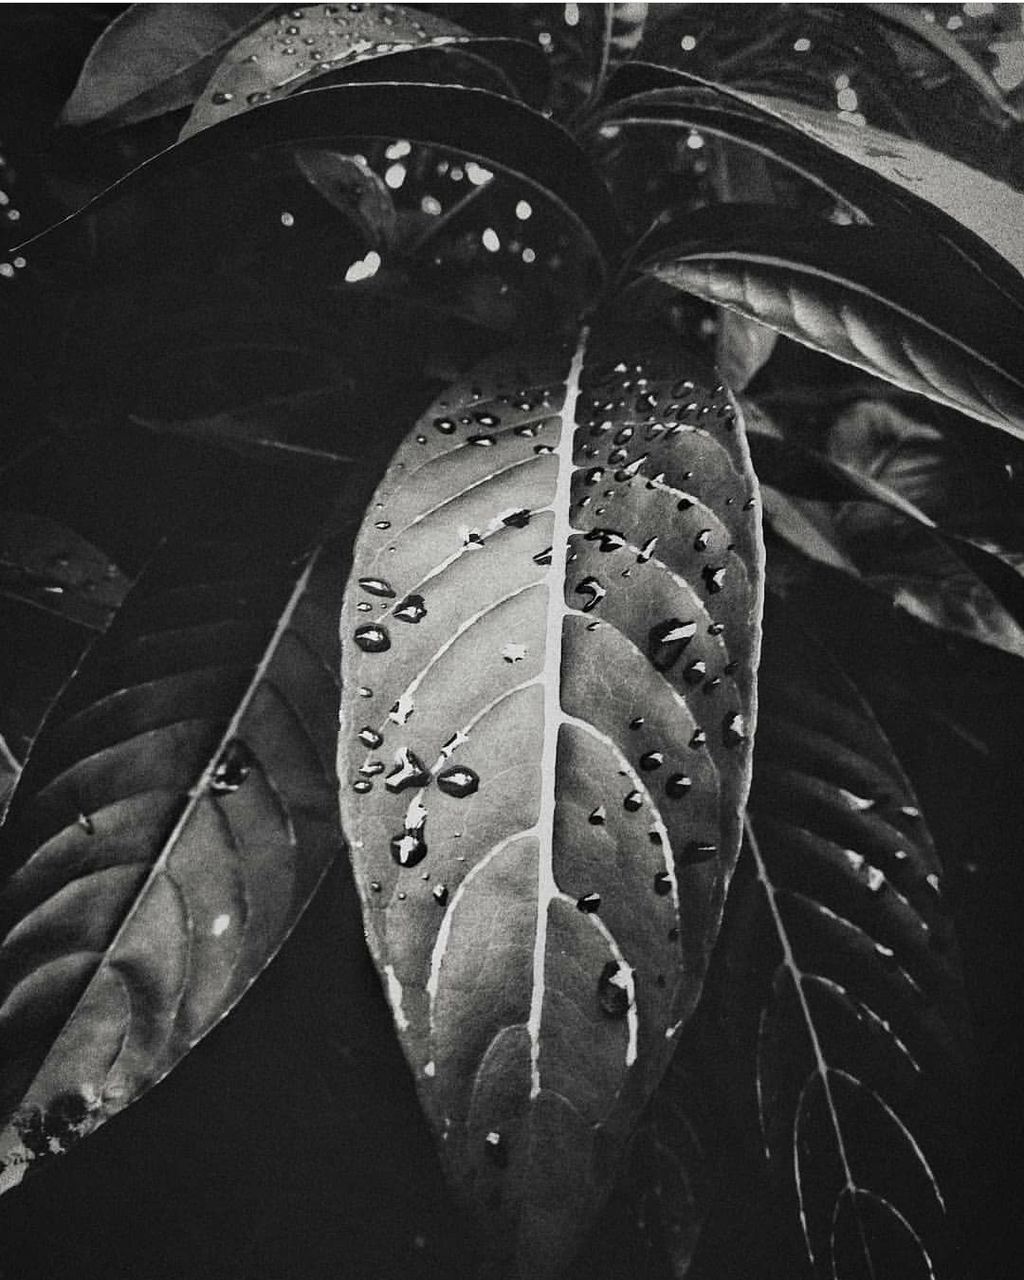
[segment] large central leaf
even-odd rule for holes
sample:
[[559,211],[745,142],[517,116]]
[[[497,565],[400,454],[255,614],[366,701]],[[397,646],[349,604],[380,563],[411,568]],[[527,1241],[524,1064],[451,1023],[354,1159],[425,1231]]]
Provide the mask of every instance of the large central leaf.
[[620,1147],[671,1056],[674,1038],[696,1004],[736,855],[749,776],[762,572],[759,520],[744,437],[725,390],[701,361],[652,340],[625,346],[608,333],[570,352],[497,359],[432,405],[398,453],[371,506],[359,540],[343,617],[342,808],[371,942],[405,1050],[456,1190],[471,1204],[505,1275],[557,1275],[614,1179]]

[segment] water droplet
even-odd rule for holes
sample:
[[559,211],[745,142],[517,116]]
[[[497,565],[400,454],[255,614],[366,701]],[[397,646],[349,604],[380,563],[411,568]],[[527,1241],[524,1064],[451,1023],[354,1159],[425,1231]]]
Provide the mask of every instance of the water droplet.
[[391,522],[384,520],[374,522],[374,527],[379,530],[383,531],[391,528]]
[[644,717],[636,717],[629,722],[629,729],[636,731],[644,725],[645,721]]
[[724,584],[727,566],[715,567],[709,565],[702,568],[702,577],[708,594],[713,595],[720,593],[724,588]]
[[455,798],[465,798],[475,793],[479,787],[479,777],[474,771],[464,766],[454,766],[439,774],[437,780],[438,789]]
[[692,778],[684,774],[673,774],[666,780],[665,789],[666,795],[673,799],[680,798],[688,794],[692,788],[693,784]]
[[502,517],[502,524],[509,527],[520,528],[526,527],[530,523],[531,513],[529,510],[524,508],[513,512]]
[[723,729],[723,739],[726,746],[736,746],[745,741],[747,736],[745,719],[739,712],[733,712],[726,717]]
[[358,779],[352,785],[354,791],[360,794],[365,794],[372,791],[372,782],[365,779]]
[[397,594],[389,581],[379,578],[365,577],[358,580],[360,586],[366,593],[377,597],[392,598]]
[[443,434],[453,434],[456,430],[456,425],[455,421],[447,417],[436,417],[433,424],[436,430]]
[[707,673],[707,668],[706,663],[702,660],[698,659],[691,662],[686,666],[683,675],[686,682],[691,685],[698,685],[703,681]]
[[723,634],[725,630],[724,624],[716,622],[709,625],[707,630],[708,635],[717,637]]
[[418,594],[410,594],[394,608],[393,613],[395,617],[403,621],[415,624],[420,622],[427,615],[427,611],[423,596]]
[[595,913],[599,910],[601,903],[601,898],[599,894],[595,892],[591,892],[580,897],[577,901],[577,907],[581,912],[589,914]]
[[216,105],[224,105],[234,100],[234,94],[230,92],[219,91],[212,94],[211,101]]
[[78,814],[77,822],[79,826],[86,834],[91,835],[95,834],[95,827],[91,818],[83,812]]
[[397,793],[414,786],[421,787],[429,783],[430,775],[416,754],[404,747],[395,757],[395,766],[385,779],[385,787],[390,792]]
[[604,805],[600,805],[589,813],[588,820],[591,825],[604,825],[606,821],[606,809]]
[[696,633],[697,625],[695,621],[685,622],[677,618],[672,618],[659,623],[648,634],[648,652],[654,666],[661,671],[667,670],[677,661],[683,650],[690,642]]
[[501,422],[500,417],[486,413],[474,413],[475,420],[479,425],[488,428],[494,428],[500,426]]
[[437,904],[443,907],[447,904],[449,897],[449,889],[443,884],[436,884],[432,890],[432,896]]
[[629,967],[617,961],[609,961],[602,969],[598,982],[598,998],[601,1008],[609,1017],[624,1018],[633,1003],[633,975]]
[[680,855],[680,860],[687,864],[695,864],[707,861],[714,857],[717,853],[717,845],[713,843],[696,841],[690,841],[685,846]]
[[368,602],[359,602],[357,605],[357,610],[361,612],[372,612],[372,605]]
[[468,437],[468,444],[479,447],[493,447],[496,442],[494,437],[482,434],[479,434]]
[[549,445],[535,445],[532,452],[536,455],[550,455],[555,452],[554,447]]
[[595,577],[587,577],[580,581],[575,588],[575,593],[587,597],[586,601],[583,606],[583,613],[590,612],[604,599],[607,593],[606,589]]
[[608,459],[609,465],[616,466],[622,464],[628,459],[628,452],[624,449],[619,448],[610,452]]
[[696,536],[693,543],[694,549],[700,551],[706,550],[710,542],[711,536],[711,529],[702,529]]
[[379,881],[374,880],[370,882],[369,887],[372,892],[377,893],[381,892],[382,885]]
[[636,812],[642,807],[643,801],[643,794],[637,790],[633,790],[626,795],[623,801],[623,805],[626,810],[630,812]]
[[660,896],[666,896],[670,894],[672,890],[672,878],[668,872],[661,871],[655,874],[653,882],[654,892]]
[[621,549],[625,544],[626,540],[624,534],[615,530],[600,528],[593,528],[585,534],[585,541],[592,542],[597,541],[599,552],[608,553]]
[[374,653],[383,652],[389,649],[391,644],[390,638],[385,628],[375,624],[358,627],[354,634],[355,643],[365,652]]
[[359,740],[366,746],[372,749],[380,746],[383,742],[383,735],[378,732],[369,726],[364,726],[358,733]]
[[702,728],[697,728],[692,735],[689,741],[690,747],[695,748],[700,747],[705,745],[707,741],[707,736],[705,732]]
[[621,446],[626,444],[632,439],[635,429],[631,426],[626,426],[619,430],[613,438],[614,443]]
[[603,478],[604,474],[604,469],[600,467],[595,467],[586,471],[584,479],[586,484],[591,486],[599,484]]
[[392,857],[398,865],[407,868],[417,865],[426,857],[428,851],[426,843],[420,831],[406,831],[391,838],[390,846]]
[[657,535],[646,540],[637,555],[636,559],[638,563],[646,563],[652,558],[658,539]]
[[210,778],[209,787],[214,794],[228,794],[237,791],[245,781],[256,761],[252,752],[241,739],[233,738],[228,742],[217,761]]
[[370,761],[359,767],[359,773],[365,777],[374,777],[380,774],[384,770],[385,766],[383,762],[379,761]]
[[257,91],[249,94],[246,99],[247,104],[252,105],[258,105],[266,102],[270,100],[271,94],[265,91]]
[[898,968],[898,963],[893,949],[881,943],[876,943],[875,948],[875,955],[882,961],[886,968],[890,969],[894,969]]
[[499,1132],[491,1131],[486,1134],[484,1141],[485,1152],[490,1161],[500,1168],[505,1168],[508,1163],[508,1151]]
[[639,763],[640,767],[643,771],[648,772],[654,771],[661,767],[664,762],[664,754],[659,751],[649,751],[640,756]]
[[873,866],[867,866],[865,873],[865,885],[869,892],[873,894],[879,894],[885,890],[887,882],[884,873],[879,869]]
[[294,215],[288,211],[283,211],[280,215],[280,221],[283,226],[287,228],[294,226],[295,220]]

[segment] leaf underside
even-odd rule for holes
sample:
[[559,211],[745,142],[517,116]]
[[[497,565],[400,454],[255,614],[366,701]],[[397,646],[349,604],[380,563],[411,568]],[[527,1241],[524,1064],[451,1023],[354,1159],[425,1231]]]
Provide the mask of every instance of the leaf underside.
[[451,1180],[511,1275],[556,1275],[610,1188],[624,1141],[670,1057],[674,1037],[695,1006],[737,850],[749,772],[762,572],[759,519],[743,433],[724,389],[701,361],[652,340],[626,347],[610,332],[565,355],[528,353],[496,359],[434,403],[398,453],[371,506],[357,545],[342,621],[344,689],[339,763],[344,828],[352,850],[370,945]]
[[6,882],[0,894],[0,1033],[4,1046],[0,1115],[4,1187],[15,1184],[31,1161],[58,1152],[126,1106],[160,1078],[233,1006],[284,941],[338,848],[333,777],[336,640],[334,626],[338,572],[312,560],[299,577],[287,557],[224,541],[164,554],[146,575],[50,714],[18,785],[0,847]]
[[730,982],[722,998],[726,1018],[748,1026],[756,1049],[755,1086],[769,1176],[792,1221],[799,1221],[814,1273],[828,1280],[897,1275],[926,1280],[944,1273],[946,1199],[941,1184],[962,1153],[968,1052],[962,981],[952,923],[942,900],[941,869],[912,793],[883,735],[854,690],[797,628],[794,619],[772,601],[760,674],[762,723],[751,802],[753,877],[736,879],[740,895],[756,902],[757,925],[747,918]]

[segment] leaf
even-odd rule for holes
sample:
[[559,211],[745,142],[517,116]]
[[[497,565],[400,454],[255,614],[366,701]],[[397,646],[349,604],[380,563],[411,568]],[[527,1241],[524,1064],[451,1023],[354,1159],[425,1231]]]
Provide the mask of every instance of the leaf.
[[436,401],[395,457],[360,534],[343,612],[342,818],[351,845],[369,941],[427,1114],[440,1139],[449,1178],[505,1272],[539,1278],[558,1274],[609,1191],[631,1127],[666,1066],[673,1040],[695,1005],[738,843],[752,732],[762,552],[745,442],[724,389],[697,357],[681,356],[674,341],[607,331],[567,352],[498,357]]
[[793,1225],[798,1225],[816,1274],[835,1280],[862,1275],[932,1277],[944,1262],[945,1217],[961,1147],[969,1055],[963,989],[952,923],[943,902],[941,869],[915,799],[882,733],[854,690],[813,644],[799,634],[794,617],[771,603],[761,674],[761,719],[749,841],[754,879],[736,885],[759,895],[759,924],[745,917],[742,935],[724,934],[746,956],[721,996],[723,1014],[757,1042],[756,1087],[768,1172]]
[[9,801],[21,772],[21,765],[10,749],[4,738],[0,735],[0,824],[4,819]]
[[924,232],[940,240],[997,289],[1014,298],[1019,309],[1024,300],[1024,248],[1017,230],[1024,218],[1024,196],[1010,186],[922,144],[867,126],[854,126],[827,112],[783,99],[749,93],[675,69],[633,62],[618,71],[610,90],[618,100],[608,111],[608,120],[635,115],[638,111],[695,124],[694,102],[707,109],[700,126],[715,129],[799,170],[805,177],[854,205],[873,222],[897,226],[914,239]]
[[220,446],[247,456],[263,457],[268,460],[337,464],[353,462],[353,455],[339,451],[334,440],[320,440],[320,433],[314,429],[329,416],[336,433],[341,414],[351,406],[352,391],[331,389],[296,393],[244,405],[204,418],[162,421],[134,416],[132,420],[148,430],[189,438]]
[[144,577],[108,633],[93,649],[46,722],[19,783],[0,848],[7,881],[0,893],[0,1024],[6,1049],[0,1094],[4,1188],[19,1181],[28,1163],[62,1149],[109,1118],[162,1078],[239,999],[286,938],[339,846],[331,765],[336,711],[334,608],[339,566],[314,555],[298,575],[287,557],[255,544],[223,541],[171,554]]
[[[934,257],[877,228],[839,227],[800,218],[795,212],[728,206],[690,217],[685,237],[659,254],[655,249],[644,269],[653,277],[771,327],[797,341],[1024,439],[1024,368],[1014,330],[1002,327],[1009,315],[950,262]],[[951,287],[959,300],[954,312],[947,306]]]
[[327,150],[303,149],[296,152],[296,162],[309,183],[326,200],[356,226],[371,247],[392,244],[395,237],[397,218],[394,202],[386,185],[363,158]]
[[117,566],[102,552],[81,536],[48,518],[11,510],[0,510],[0,593],[96,631],[105,629],[124,597],[130,582]]
[[[348,5],[305,5],[300,13],[281,9],[234,47],[216,71],[193,110],[180,135],[182,139],[230,117],[311,84],[317,78],[370,61],[399,54],[436,51],[442,54],[492,54],[500,61],[503,55],[521,63],[525,52],[531,72],[541,52],[517,40],[474,36],[452,21],[429,12],[400,5],[368,3],[353,11]],[[515,86],[505,79],[510,96],[515,96]]]
[[17,247],[20,251],[31,245],[33,254],[58,250],[63,237],[100,208],[159,177],[170,178],[188,166],[210,163],[252,148],[290,144],[336,146],[342,138],[396,138],[452,149],[479,159],[490,168],[514,174],[549,198],[576,223],[586,242],[609,255],[616,253],[622,237],[609,194],[588,157],[563,129],[530,108],[490,92],[457,86],[408,83],[334,85],[278,100],[232,118],[176,144],[146,161],[69,217]]
[[61,123],[71,126],[102,124],[108,128],[131,124],[190,104],[205,84],[219,55],[275,6],[253,4],[151,3],[131,5],[113,20],[91,50],[73,92],[62,113]]

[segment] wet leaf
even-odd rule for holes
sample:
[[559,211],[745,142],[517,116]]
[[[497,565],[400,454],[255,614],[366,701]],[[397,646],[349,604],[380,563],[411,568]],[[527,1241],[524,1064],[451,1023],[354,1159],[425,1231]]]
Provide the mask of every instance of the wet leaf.
[[132,4],[109,25],[91,50],[73,92],[62,113],[61,122],[72,127],[98,123],[110,128],[134,123],[188,105],[198,95],[220,57],[244,32],[261,20],[275,6],[248,4]]
[[771,602],[766,621],[756,779],[751,798],[750,874],[736,879],[738,896],[756,904],[756,922],[745,916],[741,935],[723,934],[735,947],[730,983],[719,998],[733,1033],[756,1042],[756,1078],[739,1071],[758,1106],[768,1172],[790,1224],[800,1231],[815,1273],[830,1280],[872,1274],[929,1277],[942,1273],[947,1245],[945,1221],[961,1155],[970,1058],[963,987],[952,923],[944,902],[942,871],[912,791],[877,724],[854,690],[818,648],[799,634],[794,618]]
[[0,593],[96,631],[104,630],[123,599],[130,582],[119,568],[101,551],[79,535],[48,518],[18,511],[0,510]]
[[[526,59],[532,72],[541,52],[513,39],[475,37],[453,21],[424,10],[393,4],[367,3],[356,5],[310,5],[297,12],[281,9],[235,46],[215,72],[180,134],[182,139],[209,126],[312,84],[316,79],[371,61],[396,55],[434,51],[439,53],[511,59],[514,65]],[[514,97],[515,85],[506,78],[503,87]]]
[[0,1020],[6,1052],[1,1076],[3,1187],[14,1185],[34,1160],[65,1149],[159,1081],[240,998],[286,938],[339,846],[331,762],[336,721],[335,622],[339,567],[313,557],[298,576],[292,562],[260,545],[223,542],[166,553],[139,583],[106,636],[96,644],[46,721],[19,782],[0,847],[6,882],[0,892]]
[[0,735],[0,823],[6,815],[7,806],[21,772],[21,765],[10,749],[5,740]]
[[759,525],[743,433],[727,394],[700,360],[651,337],[600,332],[571,355],[526,353],[496,359],[434,402],[399,452],[367,513],[343,610],[342,810],[371,945],[425,1109],[438,1135],[450,1179],[508,1274],[553,1277],[571,1255],[611,1187],[628,1132],[667,1065],[674,1038],[696,1003],[738,843],[753,724],[761,565]]
[[[1014,328],[1007,328],[1011,311],[948,260],[876,228],[829,226],[787,211],[729,206],[689,219],[684,239],[654,256],[645,269],[656,278],[771,327],[797,341],[1024,439],[1024,370]],[[947,304],[951,288],[959,303],[954,311]]]

